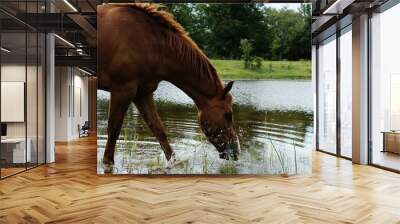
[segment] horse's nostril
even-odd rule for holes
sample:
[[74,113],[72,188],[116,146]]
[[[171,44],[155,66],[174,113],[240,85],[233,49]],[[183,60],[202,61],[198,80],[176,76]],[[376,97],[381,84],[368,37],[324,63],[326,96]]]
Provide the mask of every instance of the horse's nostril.
[[219,153],[219,157],[222,159],[229,160],[231,159],[236,161],[238,160],[238,156],[232,148],[228,148],[226,149],[222,152]]
[[229,155],[224,151],[225,152],[220,152],[219,155],[220,159],[230,160],[229,159]]
[[240,153],[240,146],[238,140],[234,141],[231,141],[227,143],[223,143],[218,146],[219,156],[220,159],[231,160],[237,161]]

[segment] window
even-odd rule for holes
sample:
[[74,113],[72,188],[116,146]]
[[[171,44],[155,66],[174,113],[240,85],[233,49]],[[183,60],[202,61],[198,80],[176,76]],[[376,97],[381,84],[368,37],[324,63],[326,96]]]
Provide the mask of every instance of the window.
[[336,153],[336,90],[336,36],[334,35],[321,44],[318,49],[318,119],[318,148],[320,150],[332,153]]
[[340,144],[340,155],[349,158],[353,157],[352,156],[352,34],[351,25],[341,31],[340,42],[340,89]]
[[371,86],[371,112],[370,116],[371,124],[371,135],[372,145],[371,158],[373,164],[397,170],[400,170],[400,100],[400,64],[398,60],[400,49],[400,34],[397,29],[400,18],[400,5],[397,5],[379,14],[374,14],[371,20]]

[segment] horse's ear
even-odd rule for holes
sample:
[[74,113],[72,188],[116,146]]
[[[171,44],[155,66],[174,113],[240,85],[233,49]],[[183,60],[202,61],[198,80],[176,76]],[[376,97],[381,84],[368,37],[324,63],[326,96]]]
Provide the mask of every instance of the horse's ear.
[[229,92],[232,88],[234,81],[229,81],[231,82],[227,82],[229,83],[225,86],[224,91],[224,95],[228,94]]

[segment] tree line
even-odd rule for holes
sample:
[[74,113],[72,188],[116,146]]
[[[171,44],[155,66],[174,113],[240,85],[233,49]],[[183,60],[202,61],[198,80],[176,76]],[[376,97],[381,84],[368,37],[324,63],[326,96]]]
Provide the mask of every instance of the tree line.
[[242,55],[240,44],[242,39],[248,40],[252,46],[252,55],[270,60],[299,60],[303,59],[308,60],[311,58],[311,10],[309,4],[302,4],[297,11],[286,8],[277,9],[268,7],[266,4],[259,3],[237,4],[198,4],[194,3],[182,4],[164,4],[165,9],[173,14],[175,19],[184,27],[191,37],[210,58],[227,59],[240,59]]

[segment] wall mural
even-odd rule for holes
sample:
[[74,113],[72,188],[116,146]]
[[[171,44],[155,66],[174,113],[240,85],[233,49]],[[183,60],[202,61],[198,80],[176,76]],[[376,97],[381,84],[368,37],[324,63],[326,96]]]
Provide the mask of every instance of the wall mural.
[[98,125],[98,173],[129,174],[278,174],[287,175],[311,173],[311,163],[313,103],[310,55],[311,48],[310,35],[311,13],[309,4],[298,4],[296,8],[272,7],[268,4],[173,4],[159,5],[147,4],[105,4],[98,7]]

